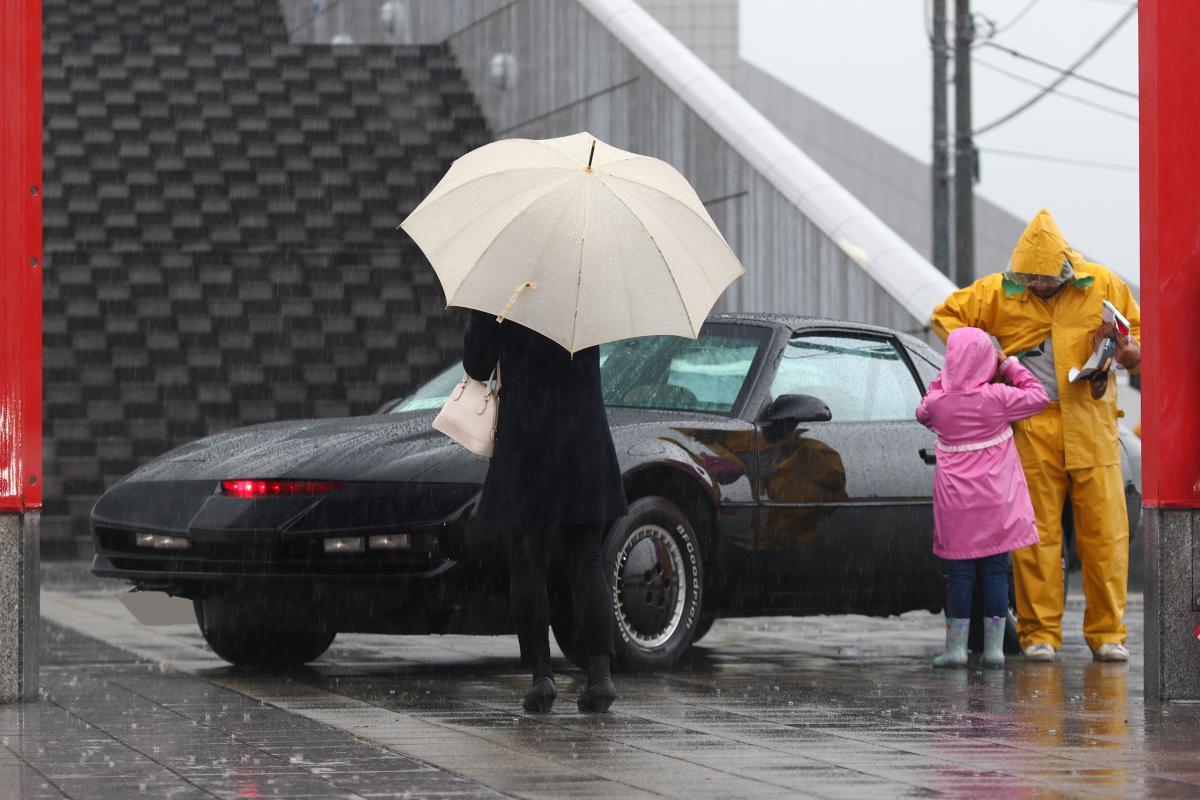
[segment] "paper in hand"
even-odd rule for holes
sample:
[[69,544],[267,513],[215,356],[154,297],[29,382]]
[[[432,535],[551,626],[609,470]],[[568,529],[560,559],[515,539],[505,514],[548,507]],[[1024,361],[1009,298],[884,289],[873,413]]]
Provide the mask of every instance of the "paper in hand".
[[[1093,378],[1112,369],[1115,365],[1116,340],[1111,337],[1104,337],[1098,344],[1082,368],[1071,368],[1067,378],[1072,382]],[[1102,322],[1112,323],[1116,328],[1118,334],[1126,342],[1132,333],[1129,321],[1109,301],[1104,300],[1102,310]]]

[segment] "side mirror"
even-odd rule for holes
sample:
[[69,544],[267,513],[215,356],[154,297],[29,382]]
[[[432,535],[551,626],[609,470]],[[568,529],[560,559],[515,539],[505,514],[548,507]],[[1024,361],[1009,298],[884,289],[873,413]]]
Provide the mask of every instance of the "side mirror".
[[802,422],[831,421],[832,415],[827,404],[822,400],[813,396],[800,394],[785,394],[779,396],[766,407],[761,416],[765,438],[772,443],[780,440]]

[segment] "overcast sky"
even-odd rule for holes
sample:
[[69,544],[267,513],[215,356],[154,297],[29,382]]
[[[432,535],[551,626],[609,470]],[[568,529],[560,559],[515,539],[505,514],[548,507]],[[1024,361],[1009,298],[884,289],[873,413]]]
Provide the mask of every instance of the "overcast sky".
[[[1011,121],[977,137],[981,155],[981,180],[975,191],[1025,220],[1043,206],[1053,211],[1072,246],[1134,281],[1138,278],[1138,158],[1137,99],[1070,78],[1060,88]],[[931,55],[925,28],[926,0],[741,0],[741,56],[924,162],[931,162]],[[972,12],[995,21],[1000,30],[990,41],[1060,67],[1067,67],[1087,51],[1134,3],[1124,0],[992,0],[972,0]],[[975,47],[973,77],[973,115],[976,129],[1010,112],[1059,74],[991,47]],[[1077,73],[1135,95],[1138,89],[1137,20],[1136,13]],[[1003,75],[988,66],[1020,76]]]

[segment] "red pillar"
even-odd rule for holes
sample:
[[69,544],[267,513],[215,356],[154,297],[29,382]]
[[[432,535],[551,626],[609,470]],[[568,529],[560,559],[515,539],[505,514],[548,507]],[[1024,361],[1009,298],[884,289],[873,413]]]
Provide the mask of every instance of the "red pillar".
[[1200,508],[1200,46],[1200,9],[1194,0],[1142,0],[1139,11],[1140,61],[1141,296],[1143,320],[1143,478],[1145,504],[1154,507]]
[[22,512],[42,505],[42,340],[42,97],[41,74],[41,0],[3,0],[0,4],[0,118],[0,512]]
[[1143,545],[1146,558],[1144,617],[1145,627],[1144,690],[1147,700],[1200,699],[1200,645],[1196,632],[1200,617],[1200,591],[1193,577],[1200,566],[1200,403],[1200,207],[1200,47],[1200,7],[1192,0],[1141,0],[1139,11],[1140,104],[1141,280],[1143,354],[1142,404],[1144,525]]

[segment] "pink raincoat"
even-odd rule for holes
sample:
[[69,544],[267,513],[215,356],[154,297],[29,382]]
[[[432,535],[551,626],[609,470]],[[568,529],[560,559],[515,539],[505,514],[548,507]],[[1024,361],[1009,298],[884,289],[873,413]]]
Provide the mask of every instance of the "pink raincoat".
[[945,364],[916,410],[917,420],[937,433],[937,460],[934,485],[935,555],[948,560],[977,559],[1038,543],[1034,514],[1022,466],[1013,441],[1011,422],[1037,414],[1047,405],[1048,397],[1040,382],[1013,357],[1005,360],[1001,373],[1012,385],[990,382],[997,368],[997,352],[988,335],[978,328],[964,327],[952,331],[947,341]]

